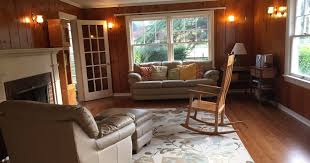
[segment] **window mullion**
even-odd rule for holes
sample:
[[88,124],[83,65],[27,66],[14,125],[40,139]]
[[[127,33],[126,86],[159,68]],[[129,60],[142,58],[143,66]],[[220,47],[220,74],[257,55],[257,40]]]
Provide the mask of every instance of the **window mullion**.
[[174,60],[173,49],[172,41],[173,39],[173,31],[172,24],[172,20],[170,16],[167,16],[167,33],[168,49],[168,61],[172,61]]

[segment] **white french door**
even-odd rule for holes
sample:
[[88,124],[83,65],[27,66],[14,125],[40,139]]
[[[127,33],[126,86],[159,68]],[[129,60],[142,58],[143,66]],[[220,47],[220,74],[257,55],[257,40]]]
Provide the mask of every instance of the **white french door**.
[[81,64],[83,80],[84,100],[86,101],[98,99],[110,96],[112,96],[112,86],[111,71],[109,49],[108,42],[107,25],[107,21],[87,20],[77,20],[80,49]]

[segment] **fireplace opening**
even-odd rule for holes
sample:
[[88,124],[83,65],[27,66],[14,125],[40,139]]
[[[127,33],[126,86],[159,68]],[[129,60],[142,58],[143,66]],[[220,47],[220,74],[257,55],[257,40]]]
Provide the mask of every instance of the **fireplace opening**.
[[24,90],[20,92],[18,92],[14,98],[14,100],[23,100],[36,101],[41,102],[48,103],[48,85],[41,85],[43,86],[39,86],[31,88],[27,90]]
[[51,73],[44,73],[46,74],[42,74],[29,77],[12,81],[11,81],[4,83],[7,99],[8,100],[23,100],[36,101],[46,103],[54,103],[54,97],[52,83],[51,77]]

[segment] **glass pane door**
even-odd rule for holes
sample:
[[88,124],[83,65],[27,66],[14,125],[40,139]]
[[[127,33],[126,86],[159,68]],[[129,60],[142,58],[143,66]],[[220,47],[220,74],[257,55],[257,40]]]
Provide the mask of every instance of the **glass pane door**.
[[91,100],[103,98],[112,95],[111,76],[110,60],[109,56],[108,45],[106,22],[100,21],[79,21],[80,27],[79,31],[81,47],[81,58],[83,71],[84,83],[84,93],[86,101]]

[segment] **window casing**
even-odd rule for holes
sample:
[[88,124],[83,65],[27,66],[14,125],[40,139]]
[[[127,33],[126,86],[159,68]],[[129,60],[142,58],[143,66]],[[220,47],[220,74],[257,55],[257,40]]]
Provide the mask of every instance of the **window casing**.
[[157,61],[191,60],[208,60],[213,61],[214,56],[213,55],[213,19],[214,11],[205,11],[205,12],[162,14],[150,15],[128,16],[126,17],[128,45],[129,62],[130,70],[133,70],[133,63],[139,63]]
[[287,27],[286,50],[286,65],[285,76],[287,81],[303,86],[310,84],[310,0],[289,0],[288,2],[289,12],[287,22]]
[[286,75],[290,76],[304,80],[310,80],[310,0],[290,0],[288,4],[289,4],[289,11],[287,27],[288,32],[287,33],[287,41],[286,62]]

